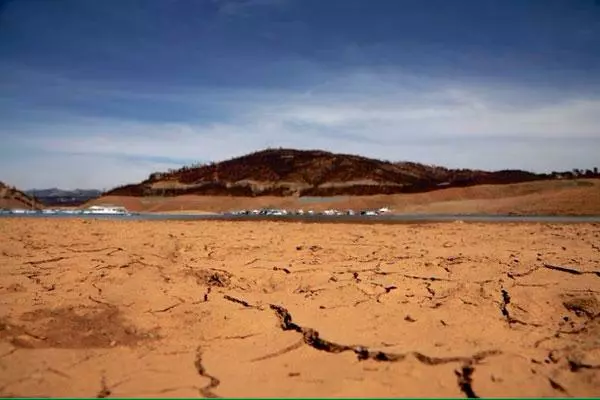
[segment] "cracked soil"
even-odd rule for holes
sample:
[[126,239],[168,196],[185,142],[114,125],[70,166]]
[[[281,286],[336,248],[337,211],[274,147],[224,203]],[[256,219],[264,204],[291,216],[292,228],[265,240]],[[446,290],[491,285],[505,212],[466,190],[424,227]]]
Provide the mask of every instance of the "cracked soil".
[[0,396],[33,397],[304,397],[408,397],[530,397],[598,396],[600,388],[600,224],[417,224],[395,225],[311,224],[272,222],[235,222],[30,220],[0,219]]

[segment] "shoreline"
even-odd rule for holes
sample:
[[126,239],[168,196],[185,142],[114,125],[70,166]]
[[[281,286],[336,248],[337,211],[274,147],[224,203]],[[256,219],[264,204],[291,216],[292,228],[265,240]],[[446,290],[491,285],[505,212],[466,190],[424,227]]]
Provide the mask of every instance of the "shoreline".
[[224,215],[211,213],[196,213],[188,214],[175,212],[177,213],[137,213],[128,215],[92,214],[0,214],[0,219],[43,220],[117,221],[121,222],[134,221],[138,222],[167,221],[223,222],[240,223],[259,223],[270,222],[292,224],[336,224],[379,225],[425,224],[438,223],[527,224],[600,224],[600,215],[532,215],[464,214],[457,215],[451,214],[390,214],[378,216],[267,216]]
[[200,211],[206,213],[219,213],[237,210],[272,209],[299,210],[321,212],[328,209],[347,210],[375,210],[388,207],[395,214],[417,213],[438,214],[527,214],[600,215],[600,180],[587,180],[568,182],[557,180],[504,185],[481,185],[464,188],[453,188],[417,194],[321,197],[305,199],[291,196],[285,197],[262,196],[256,197],[245,197],[185,195],[172,197],[143,197],[109,196],[100,198],[90,202],[85,205],[106,204],[120,205],[133,212],[159,212]]

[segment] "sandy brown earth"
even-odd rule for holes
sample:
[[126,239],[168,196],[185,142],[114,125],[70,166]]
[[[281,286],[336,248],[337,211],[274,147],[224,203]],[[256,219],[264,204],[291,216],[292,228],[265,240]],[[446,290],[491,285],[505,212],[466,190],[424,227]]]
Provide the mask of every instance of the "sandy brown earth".
[[600,390],[600,225],[492,224],[449,223],[445,224],[365,225],[236,222],[157,222],[0,219],[0,396],[162,397],[271,396],[485,396],[598,396]]
[[0,181],[0,209],[4,208],[9,209],[21,209],[38,210],[43,208],[43,204],[40,203],[34,199],[23,192],[16,189],[16,188],[8,186]]
[[142,212],[159,212],[201,210],[207,212],[222,212],[241,209],[272,208],[299,209],[321,211],[329,208],[346,209],[371,209],[390,206],[395,213],[490,214],[506,214],[510,213],[529,215],[535,214],[552,215],[600,215],[600,180],[596,179],[581,180],[565,180],[543,181],[505,185],[482,185],[465,188],[454,188],[414,194],[332,197],[309,202],[293,196],[283,197],[260,196],[251,198],[247,197],[206,196],[189,195],[172,197],[130,197],[108,196],[93,200],[90,204],[112,204],[124,206],[131,211]]

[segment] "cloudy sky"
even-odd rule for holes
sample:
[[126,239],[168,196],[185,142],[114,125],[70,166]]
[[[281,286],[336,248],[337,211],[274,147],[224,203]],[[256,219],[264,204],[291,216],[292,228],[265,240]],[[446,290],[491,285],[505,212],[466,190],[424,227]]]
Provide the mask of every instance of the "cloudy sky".
[[407,160],[454,167],[493,169],[516,168],[544,171],[600,166],[600,1],[592,0],[197,0],[0,0],[0,180],[24,188],[106,188],[143,179],[150,173],[198,161],[217,161],[268,147],[322,149],[398,161]]

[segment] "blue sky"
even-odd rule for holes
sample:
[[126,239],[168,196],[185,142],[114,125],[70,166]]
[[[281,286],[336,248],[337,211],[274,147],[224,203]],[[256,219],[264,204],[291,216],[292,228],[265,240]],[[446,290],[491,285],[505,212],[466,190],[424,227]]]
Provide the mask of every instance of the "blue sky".
[[150,173],[197,161],[217,161],[267,147],[316,148],[393,160],[407,160],[456,167],[492,169],[516,168],[543,171],[600,166],[600,1],[565,0],[161,0],[0,0],[0,180],[22,187],[106,188],[143,179]]

